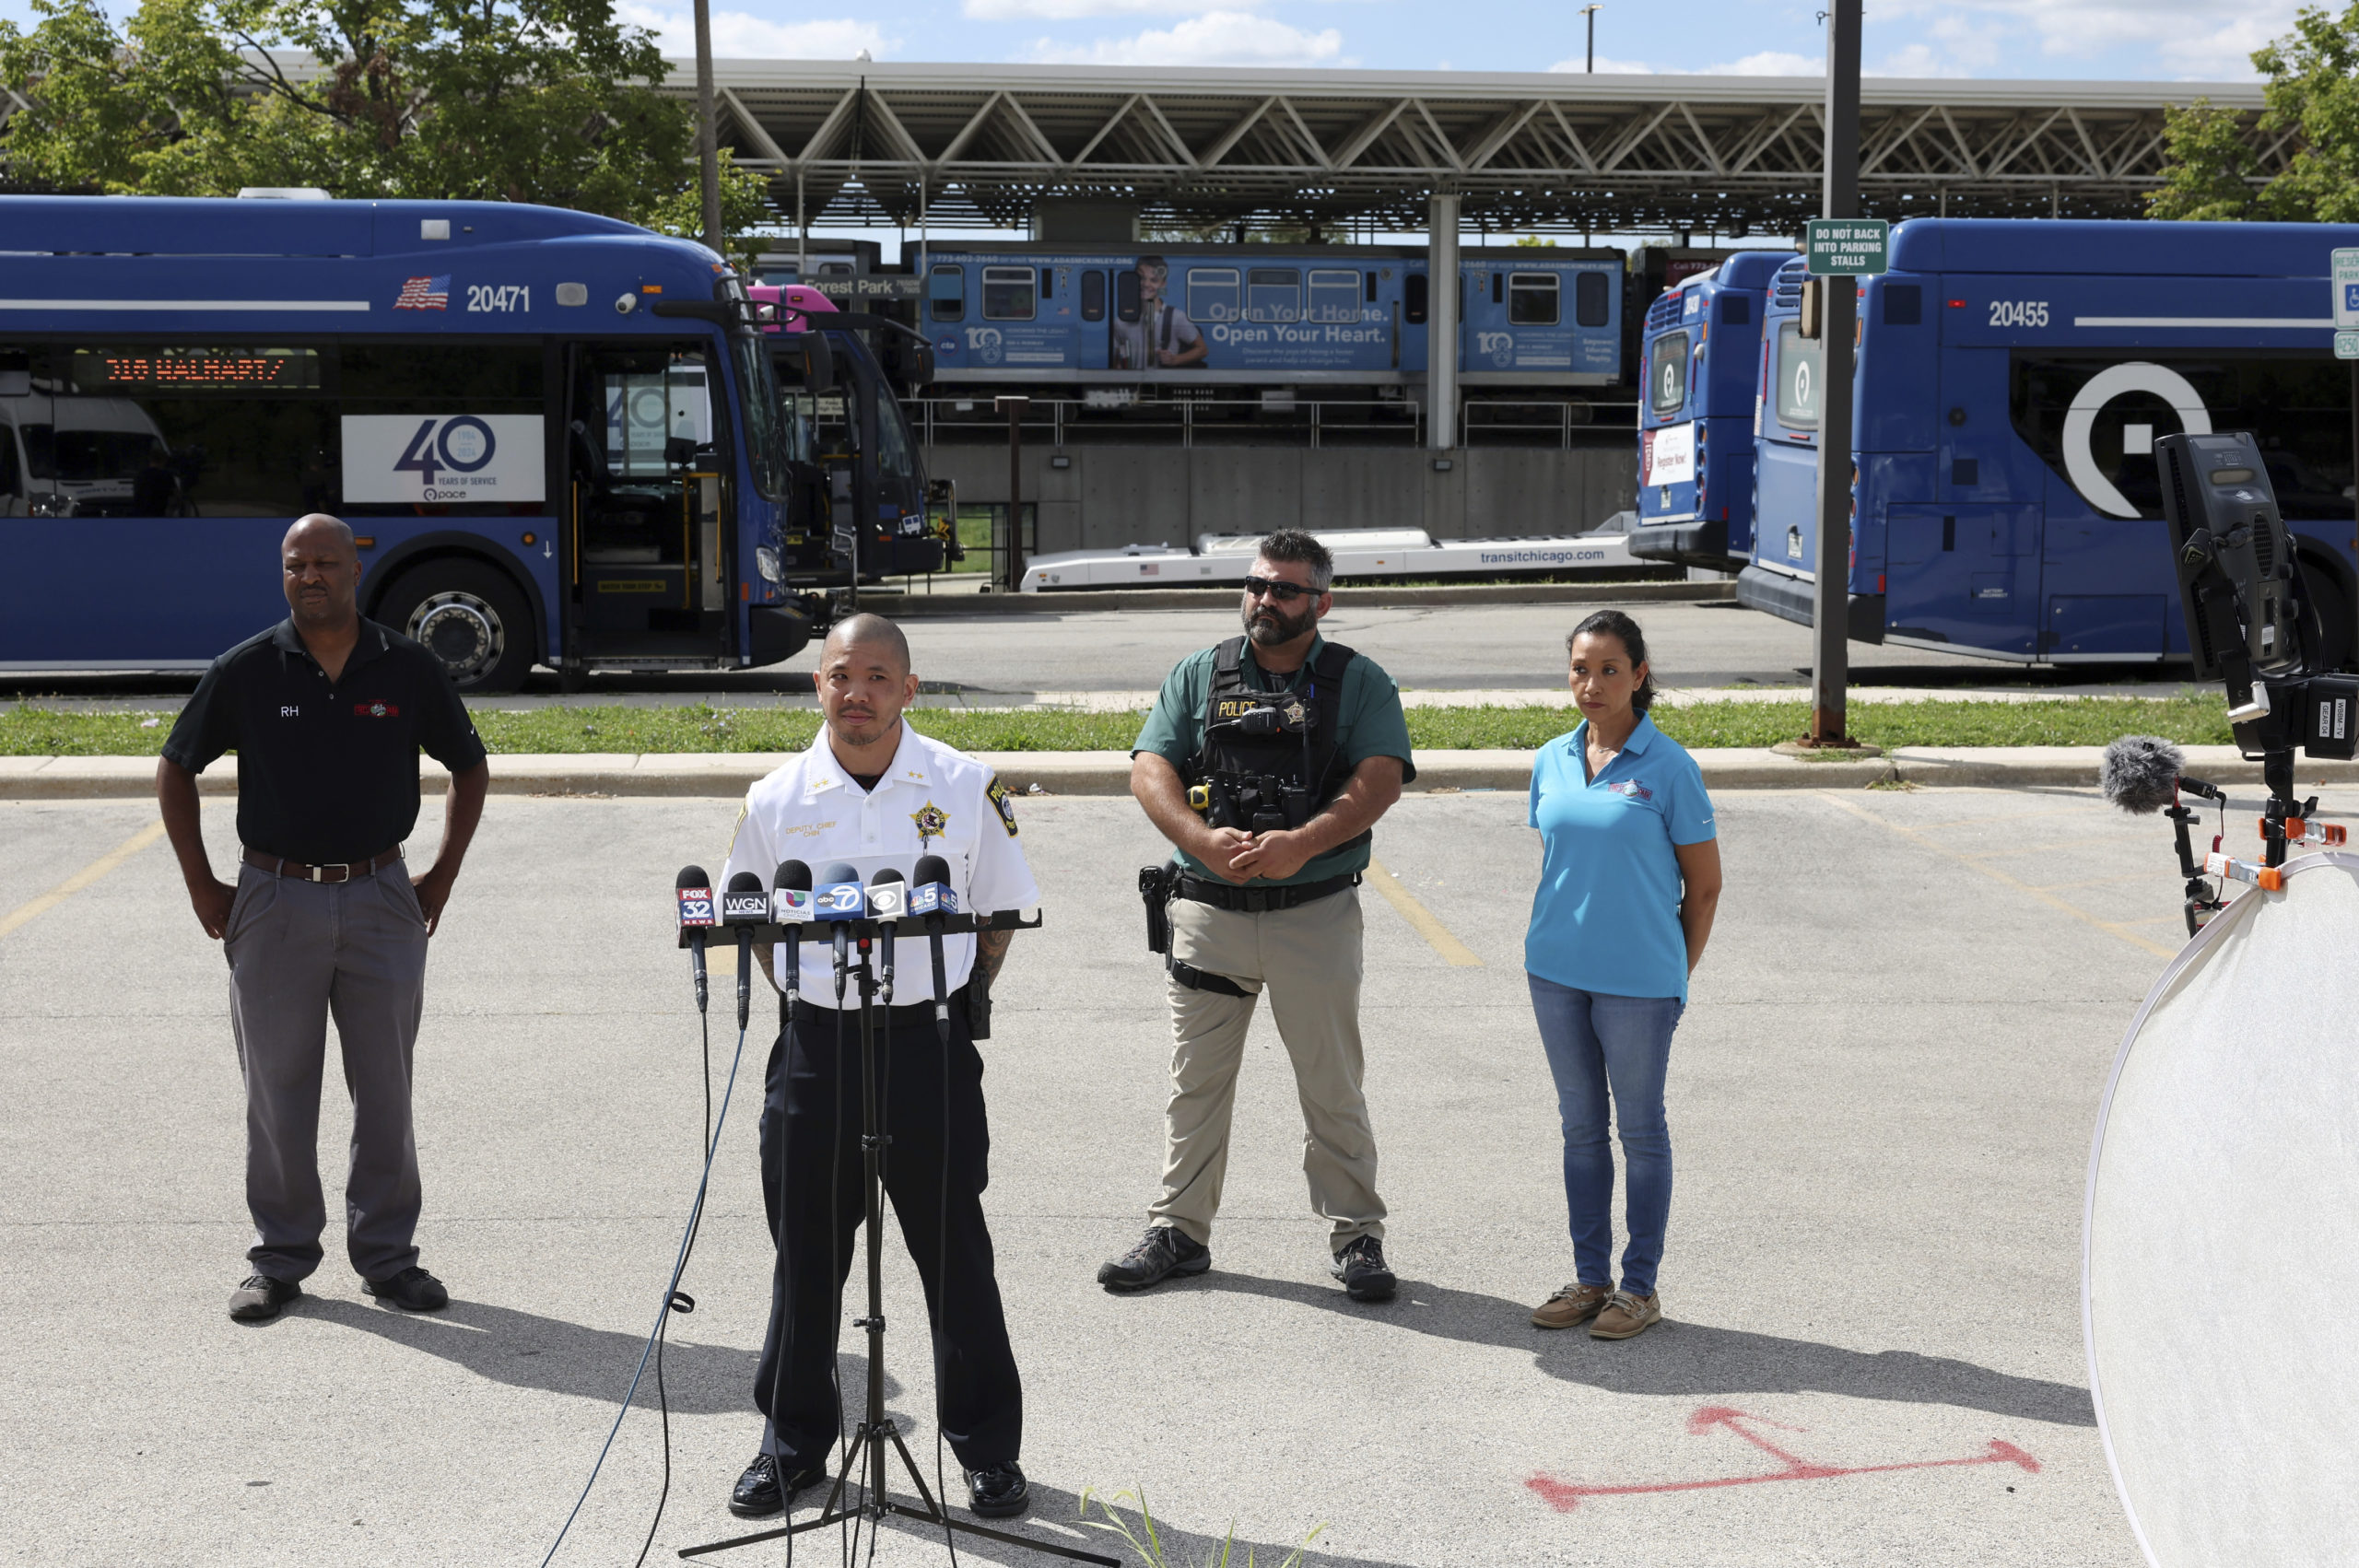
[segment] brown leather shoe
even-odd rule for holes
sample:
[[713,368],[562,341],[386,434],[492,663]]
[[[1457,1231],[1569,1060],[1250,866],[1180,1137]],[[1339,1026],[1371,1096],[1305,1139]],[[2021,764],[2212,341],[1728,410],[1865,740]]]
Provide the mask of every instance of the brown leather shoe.
[[1602,1340],[1625,1340],[1636,1336],[1662,1318],[1659,1294],[1640,1296],[1618,1290],[1613,1293],[1590,1326],[1591,1338]]
[[1563,1287],[1532,1313],[1531,1321],[1536,1327],[1545,1329],[1561,1329],[1575,1327],[1597,1315],[1604,1306],[1611,1293],[1608,1286],[1575,1283]]

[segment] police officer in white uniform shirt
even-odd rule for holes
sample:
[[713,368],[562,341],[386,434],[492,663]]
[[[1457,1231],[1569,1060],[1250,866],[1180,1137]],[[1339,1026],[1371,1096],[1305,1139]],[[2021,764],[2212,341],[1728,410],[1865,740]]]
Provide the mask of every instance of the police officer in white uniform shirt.
[[[898,945],[885,1110],[886,1192],[924,1287],[935,1344],[940,1428],[967,1476],[971,1509],[985,1518],[1011,1518],[1029,1504],[1019,1464],[1023,1392],[1009,1343],[980,1197],[987,1181],[988,1130],[973,1021],[988,1017],[987,986],[1005,957],[1012,932],[944,938],[952,1029],[946,1074],[937,1032],[928,945],[905,935]],[[768,887],[780,861],[849,862],[865,882],[887,865],[909,876],[921,855],[941,856],[962,910],[1024,909],[1039,901],[1005,792],[989,768],[910,730],[901,713],[920,690],[903,634],[884,617],[860,614],[837,625],[825,641],[816,682],[825,723],[811,747],[750,789],[724,873],[755,872]],[[767,1419],[760,1451],[734,1486],[729,1507],[741,1517],[764,1517],[788,1507],[796,1492],[825,1480],[825,1458],[839,1434],[835,1375],[843,1289],[864,1214],[857,978],[848,981],[839,1012],[830,942],[804,940],[794,1027],[782,1033],[769,1058],[759,1142],[765,1201],[778,1254],[769,1328],[756,1378],[755,1402]],[[782,988],[783,954],[763,953],[762,965]]]

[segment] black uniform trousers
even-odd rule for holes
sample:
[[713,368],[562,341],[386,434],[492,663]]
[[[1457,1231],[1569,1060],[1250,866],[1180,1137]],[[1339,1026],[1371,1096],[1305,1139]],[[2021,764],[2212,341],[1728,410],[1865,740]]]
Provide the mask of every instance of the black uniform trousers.
[[[880,1098],[890,1145],[885,1150],[886,1195],[923,1286],[933,1334],[940,1429],[963,1468],[983,1469],[1020,1457],[1022,1387],[1010,1346],[980,1197],[987,1184],[988,1128],[981,1085],[982,1061],[967,1028],[963,990],[952,999],[947,1083],[932,1002],[889,1010],[889,1043],[879,1029]],[[844,1012],[839,1060],[837,1012],[798,1002],[794,1028],[780,1036],[769,1057],[760,1136],[762,1181],[772,1236],[780,1239],[769,1322],[756,1378],[755,1401],[767,1419],[763,1447],[790,1470],[823,1464],[839,1433],[839,1398],[833,1380],[846,1284],[864,1223],[861,1049],[857,1010]],[[864,1409],[865,1387],[845,1383],[840,1407],[855,1423]],[[864,1310],[864,1279],[849,1292],[853,1316]],[[916,1350],[904,1334],[887,1341],[906,1355]]]

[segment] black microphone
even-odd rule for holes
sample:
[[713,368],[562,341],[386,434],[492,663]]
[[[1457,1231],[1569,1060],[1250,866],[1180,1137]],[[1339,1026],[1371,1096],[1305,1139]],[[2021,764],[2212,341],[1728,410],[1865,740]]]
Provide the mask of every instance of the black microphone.
[[770,901],[757,872],[742,872],[732,875],[722,899],[722,924],[735,932],[737,964],[736,987],[737,1025],[742,1030],[747,1026],[750,1008],[750,969],[752,929],[768,922]]
[[830,862],[821,869],[813,907],[818,919],[832,924],[834,983],[837,1000],[839,1005],[844,996],[848,966],[851,921],[860,919],[864,911],[864,891],[857,871],[850,863]]
[[807,865],[796,859],[779,863],[772,883],[772,920],[782,928],[784,949],[784,989],[790,1007],[799,997],[801,933],[803,925],[813,918],[812,874]]
[[907,913],[908,889],[902,872],[888,866],[873,872],[864,891],[871,919],[879,924],[880,996],[885,1005],[890,1007],[893,990],[895,939],[898,925]]
[[949,1018],[944,933],[945,916],[957,912],[957,901],[949,883],[949,871],[945,858],[932,854],[921,856],[915,863],[910,906],[913,912],[921,914],[927,930],[933,971],[934,1009],[938,1026],[946,1029]]
[[2108,802],[2131,814],[2151,814],[2176,803],[2180,791],[2224,802],[2224,793],[2212,784],[2180,774],[2185,757],[2177,746],[2160,737],[2126,735],[2107,745],[2101,761],[2098,783],[2102,795]]
[[675,879],[675,911],[677,929],[683,932],[691,955],[696,1001],[699,1013],[708,1010],[709,993],[705,947],[707,929],[716,924],[710,877],[701,866],[692,865],[681,869]]

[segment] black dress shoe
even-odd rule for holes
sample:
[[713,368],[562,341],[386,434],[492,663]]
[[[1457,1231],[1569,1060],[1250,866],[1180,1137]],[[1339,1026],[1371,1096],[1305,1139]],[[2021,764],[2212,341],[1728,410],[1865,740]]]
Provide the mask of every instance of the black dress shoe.
[[1355,1301],[1379,1302],[1393,1299],[1397,1286],[1396,1277],[1387,1265],[1380,1243],[1374,1235],[1362,1235],[1334,1255],[1330,1272],[1344,1284],[1348,1295]]
[[441,1282],[421,1267],[413,1266],[383,1280],[363,1280],[364,1293],[406,1311],[422,1312],[440,1310],[449,1304],[450,1296]]
[[229,1315],[233,1320],[243,1322],[261,1322],[275,1318],[286,1305],[303,1295],[299,1286],[294,1281],[257,1273],[248,1277],[231,1294]]
[[967,1471],[970,1510],[979,1516],[988,1518],[1009,1518],[1023,1515],[1029,1504],[1028,1485],[1017,1463],[1011,1459],[999,1465]]
[[734,1515],[749,1518],[768,1517],[780,1513],[795,1494],[827,1479],[823,1466],[790,1472],[782,1489],[775,1458],[767,1453],[757,1455],[743,1472],[733,1490],[728,1505]]
[[1097,1272],[1097,1281],[1109,1291],[1123,1292],[1145,1289],[1173,1275],[1191,1275],[1205,1271],[1210,1266],[1210,1250],[1173,1226],[1156,1225],[1149,1227],[1144,1238],[1125,1254],[1104,1264]]

